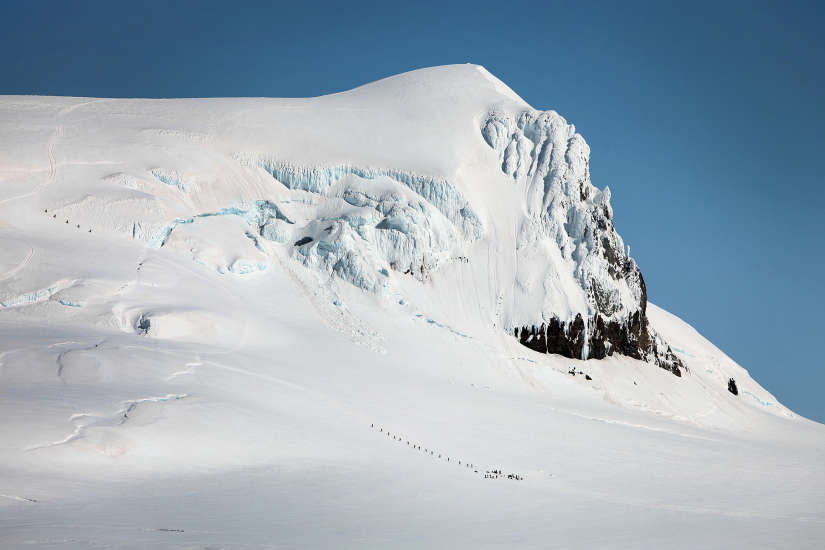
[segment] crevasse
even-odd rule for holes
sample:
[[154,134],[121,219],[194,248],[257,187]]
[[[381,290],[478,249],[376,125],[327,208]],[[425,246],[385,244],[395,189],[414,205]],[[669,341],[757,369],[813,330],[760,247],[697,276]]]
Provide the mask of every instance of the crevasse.
[[270,156],[242,153],[233,155],[241,164],[259,167],[290,189],[299,189],[315,193],[323,193],[333,184],[348,175],[354,175],[366,180],[373,180],[380,176],[385,176],[406,186],[426,200],[460,229],[465,238],[472,240],[479,240],[483,234],[483,226],[480,219],[457,188],[445,179],[388,168],[361,167],[352,165],[318,166],[303,166],[276,159]]

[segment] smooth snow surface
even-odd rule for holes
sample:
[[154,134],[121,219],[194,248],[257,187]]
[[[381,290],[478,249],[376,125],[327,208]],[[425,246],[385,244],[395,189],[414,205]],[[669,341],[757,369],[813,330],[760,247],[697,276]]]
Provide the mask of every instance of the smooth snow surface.
[[[740,367],[681,320],[649,303],[651,326],[690,369],[681,379],[648,363],[620,356],[583,362],[535,353],[517,342],[511,328],[552,316],[564,318],[592,310],[591,284],[610,296],[618,318],[628,313],[639,289],[611,276],[590,230],[595,214],[613,219],[609,190],[590,185],[586,142],[557,113],[534,111],[506,86],[479,66],[459,65],[414,71],[341,93],[312,99],[215,99],[137,100],[4,96],[0,103],[0,548],[821,548],[825,541],[825,428],[790,412]],[[611,226],[607,235],[630,263],[629,252]],[[727,392],[728,378],[736,378],[739,396]]]

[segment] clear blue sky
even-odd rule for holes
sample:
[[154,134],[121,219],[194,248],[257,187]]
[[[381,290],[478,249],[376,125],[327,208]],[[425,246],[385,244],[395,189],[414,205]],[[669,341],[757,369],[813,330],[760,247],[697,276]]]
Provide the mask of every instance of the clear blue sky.
[[536,108],[553,108],[575,124],[591,146],[593,183],[612,188],[617,227],[642,267],[651,300],[684,318],[745,367],[784,403],[803,415],[825,422],[825,322],[825,181],[825,3],[821,2],[628,2],[354,2],[119,2],[1,2],[0,7],[0,93],[126,97],[271,96],[310,96],[347,89],[376,79],[423,66],[469,62],[484,65]]

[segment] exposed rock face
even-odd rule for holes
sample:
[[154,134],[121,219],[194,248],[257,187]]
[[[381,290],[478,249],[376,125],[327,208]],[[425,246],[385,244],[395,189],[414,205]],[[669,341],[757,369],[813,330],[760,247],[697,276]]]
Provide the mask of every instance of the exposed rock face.
[[[680,377],[683,366],[667,344],[651,331],[646,315],[646,288],[641,272],[614,227],[609,188],[599,190],[590,183],[589,148],[575,128],[553,111],[542,112],[530,110],[516,117],[500,113],[490,113],[480,130],[487,144],[499,153],[502,171],[525,189],[527,215],[517,236],[517,253],[555,246],[560,252],[561,262],[548,259],[544,279],[536,282],[547,288],[562,288],[564,297],[581,294],[580,302],[568,300],[562,305],[548,292],[543,304],[535,304],[535,323],[516,320],[511,326],[521,343],[537,351],[581,359],[602,358],[616,353],[652,362]],[[557,264],[572,266],[571,273],[563,271]]]
[[684,366],[679,358],[675,356],[668,345],[651,337],[646,317],[637,312],[624,325],[614,321],[605,322],[603,317],[596,315],[595,321],[591,318],[587,323],[593,326],[592,332],[587,330],[584,320],[579,314],[572,322],[566,323],[554,318],[538,327],[534,325],[516,328],[514,332],[520,343],[536,351],[561,355],[569,358],[586,359],[602,359],[617,353],[638,359],[652,362],[680,377]]

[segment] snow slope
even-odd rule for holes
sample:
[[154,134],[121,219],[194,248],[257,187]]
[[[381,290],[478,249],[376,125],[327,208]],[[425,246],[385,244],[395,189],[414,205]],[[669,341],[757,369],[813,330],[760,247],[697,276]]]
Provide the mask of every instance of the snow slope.
[[[584,361],[534,352],[515,339],[512,329],[553,318],[569,321],[578,314],[625,320],[641,307],[637,268],[613,226],[608,191],[589,183],[587,144],[557,113],[535,111],[482,67],[462,64],[414,71],[341,93],[312,99],[210,99],[142,100],[0,96],[0,487],[0,546],[156,548],[410,547],[637,548],[819,547],[825,540],[825,430],[785,408],[743,369],[679,319],[649,303],[646,309],[652,332],[686,367],[682,377],[620,354]],[[738,397],[726,391],[731,376],[738,383]],[[616,265],[628,266],[628,276],[610,273]]]

